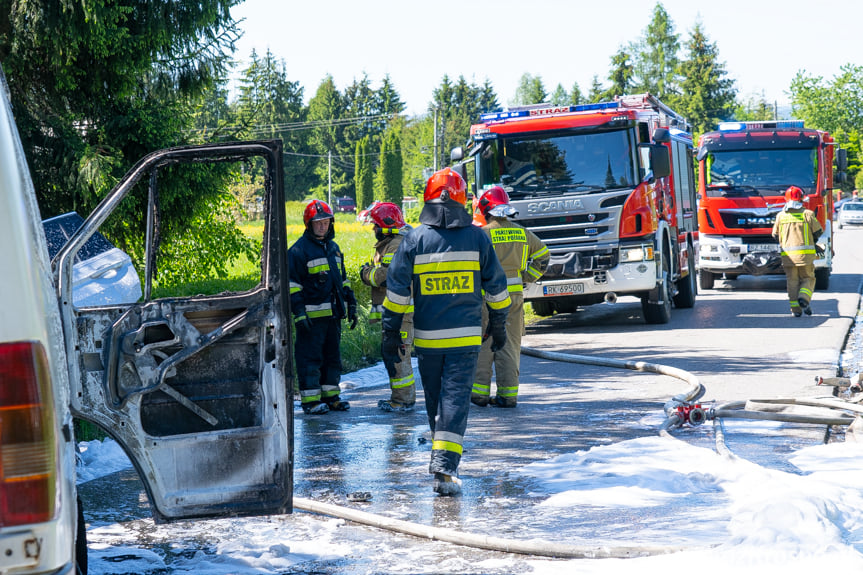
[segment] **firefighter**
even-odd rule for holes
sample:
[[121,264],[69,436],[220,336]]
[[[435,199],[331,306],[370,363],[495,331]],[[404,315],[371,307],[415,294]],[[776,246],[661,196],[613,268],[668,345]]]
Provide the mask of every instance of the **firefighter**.
[[403,344],[399,332],[403,316],[414,302],[414,342],[433,442],[429,470],[434,475],[433,490],[440,495],[457,495],[461,488],[457,472],[460,461],[479,349],[482,342],[482,306],[488,305],[492,351],[502,349],[506,342],[506,317],[510,302],[505,276],[488,237],[482,230],[472,225],[471,217],[465,209],[466,187],[464,179],[449,167],[434,173],[427,182],[419,226],[404,238],[389,267],[383,317],[382,354],[386,361],[399,362],[402,356],[400,348]]
[[[509,196],[501,186],[494,186],[481,194],[477,200],[478,210],[488,223],[481,228],[489,235],[507,279],[508,289],[512,304],[509,310],[507,326],[507,342],[503,349],[493,353],[490,341],[485,340],[479,354],[477,372],[471,396],[471,402],[481,407],[490,404],[499,407],[514,408],[517,404],[521,339],[524,333],[523,284],[536,282],[543,274],[550,258],[549,250],[535,234],[509,219],[518,213],[509,203]],[[490,397],[492,370],[494,365],[496,395]],[[487,330],[488,314],[483,310],[483,328]]]
[[342,252],[334,240],[334,213],[327,203],[320,200],[311,200],[304,209],[305,232],[289,249],[288,256],[290,271],[290,301],[296,327],[295,354],[302,409],[307,414],[323,414],[329,411],[348,411],[350,402],[341,400],[339,383],[342,369],[340,354],[341,321],[346,317],[350,323],[350,329],[355,329],[357,322],[356,300],[346,275]]
[[813,211],[803,208],[803,192],[799,187],[791,186],[786,190],[785,197],[786,203],[784,209],[777,216],[771,233],[780,242],[782,264],[786,277],[787,290],[791,311],[795,317],[799,317],[804,313],[811,316],[812,312],[810,305],[816,281],[814,264],[817,249],[816,242],[823,231]]
[[[371,288],[371,310],[369,316],[369,324],[380,323],[386,294],[387,271],[393,257],[404,237],[412,228],[405,223],[401,210],[395,203],[383,202],[373,206],[369,212],[369,216],[377,241],[372,261],[363,265],[360,271],[361,280]],[[378,401],[378,408],[388,412],[398,412],[413,411],[416,399],[416,390],[410,352],[413,340],[413,313],[409,311],[403,315],[400,333],[404,345],[400,350],[400,361],[396,363],[385,361],[391,392],[390,399]]]

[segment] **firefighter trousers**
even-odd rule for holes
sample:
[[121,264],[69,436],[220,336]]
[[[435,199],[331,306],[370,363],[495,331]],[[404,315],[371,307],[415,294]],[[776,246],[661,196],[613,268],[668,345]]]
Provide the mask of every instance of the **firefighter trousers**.
[[466,428],[470,404],[471,387],[475,374],[478,352],[466,352],[425,353],[418,351],[418,363],[424,394],[429,425],[433,438],[431,458],[429,472],[456,475],[463,449],[463,439]]
[[[492,369],[494,373],[496,386],[496,395],[509,404],[515,404],[518,395],[520,364],[520,352],[521,342],[524,331],[523,292],[509,292],[512,303],[507,316],[507,341],[505,347],[494,354],[491,350],[492,341],[490,337],[483,342],[478,358],[476,378],[475,377],[472,393],[476,396],[489,398],[491,390]],[[488,327],[488,309],[483,305],[483,333]]]
[[342,370],[340,354],[341,321],[332,317],[311,319],[311,331],[299,328],[295,342],[295,352],[296,370],[302,404],[319,401],[331,401],[338,397],[340,392],[339,384]]
[[789,263],[783,262],[783,266],[786,276],[787,292],[790,306],[792,311],[799,311],[804,303],[807,304],[811,301],[816,281],[814,263],[796,265]]
[[394,373],[389,379],[391,394],[390,401],[399,403],[403,405],[413,405],[416,401],[416,390],[415,381],[411,359],[411,352],[413,340],[413,322],[406,314],[401,327],[401,336],[403,343],[403,348],[399,354],[401,361],[393,366],[392,370],[387,366],[387,373]]

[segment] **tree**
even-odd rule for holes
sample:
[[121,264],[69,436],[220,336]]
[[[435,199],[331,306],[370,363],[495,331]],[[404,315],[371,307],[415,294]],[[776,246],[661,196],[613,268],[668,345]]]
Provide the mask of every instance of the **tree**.
[[829,82],[825,82],[822,77],[812,77],[802,71],[792,80],[790,92],[793,112],[794,116],[805,121],[807,126],[822,129],[828,131],[842,147],[848,149],[849,181],[845,188],[849,187],[851,182],[856,182],[856,176],[859,172],[863,163],[863,151],[860,146],[863,139],[863,66],[845,64],[840,69],[840,73]]
[[571,104],[576,105],[583,103],[584,97],[579,86],[577,82],[574,82],[571,91],[570,89],[569,101]]
[[689,122],[695,135],[714,129],[718,122],[729,119],[734,111],[736,92],[733,79],[727,77],[724,64],[718,60],[718,50],[715,44],[709,42],[699,21],[695,25],[687,44],[688,58],[680,63],[679,74],[683,79],[680,85],[681,94],[670,102]]
[[[17,123],[33,177],[42,213],[45,217],[76,209],[88,214],[127,170],[144,155],[154,150],[189,142],[195,133],[193,110],[207,89],[225,77],[239,30],[229,11],[237,0],[155,0],[148,2],[58,2],[54,0],[13,1],[0,0],[0,58],[8,79]],[[160,199],[167,208],[161,213],[161,231],[166,245],[185,228],[187,222],[224,203],[219,191],[225,187],[214,182],[228,176],[220,170],[199,171],[194,178],[183,181],[169,169],[160,183]],[[118,223],[104,230],[115,243],[138,259],[145,228],[146,199],[137,193],[120,207]],[[211,268],[213,261],[191,247],[188,253],[191,260]],[[227,261],[234,252],[226,243],[219,260]]]
[[525,73],[521,78],[512,102],[513,105],[526,105],[546,102],[549,97],[544,87],[541,77]]
[[558,106],[569,105],[569,95],[566,91],[561,84],[558,84],[549,99],[551,104]]
[[356,146],[355,163],[355,179],[356,201],[358,208],[362,209],[371,202],[373,195],[374,174],[369,153],[369,139],[367,135],[359,141]]
[[634,71],[630,55],[622,46],[611,58],[612,69],[608,77],[611,82],[611,85],[606,91],[603,99],[611,101],[616,96],[626,95],[630,92]]
[[775,120],[775,114],[774,106],[767,101],[763,93],[757,97],[751,97],[745,100],[738,100],[735,106],[733,117],[735,120],[744,121]]
[[400,205],[403,197],[402,188],[402,168],[401,145],[397,126],[390,126],[384,136],[381,148],[381,159],[375,179],[375,200],[392,202]]
[[345,141],[343,135],[344,128],[342,122],[337,121],[343,117],[345,108],[342,96],[337,89],[331,75],[327,75],[320,84],[314,97],[309,101],[308,112],[308,120],[314,126],[311,130],[309,136],[311,146],[318,156],[314,171],[317,177],[316,184],[310,187],[310,195],[320,198],[327,197],[330,183],[336,196],[344,195],[345,191],[353,182],[348,182],[344,171],[338,168],[332,171],[332,182],[329,173],[328,156],[333,153],[338,154],[341,144]]
[[679,44],[678,37],[674,30],[674,24],[661,3],[657,3],[654,8],[652,19],[640,40],[630,45],[629,49],[634,58],[634,88],[640,92],[650,92],[664,101],[677,92],[677,77]]
[[592,81],[591,88],[587,98],[588,102],[593,103],[597,103],[602,101],[605,91],[597,75],[593,75]]

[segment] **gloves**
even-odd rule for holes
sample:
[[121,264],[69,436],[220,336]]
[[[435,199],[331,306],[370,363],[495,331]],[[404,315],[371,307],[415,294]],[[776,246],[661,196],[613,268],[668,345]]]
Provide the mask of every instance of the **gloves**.
[[820,257],[824,257],[826,250],[826,246],[816,243],[816,255]]
[[311,332],[312,328],[312,322],[307,316],[303,316],[295,321],[297,332]]
[[370,262],[366,262],[361,266],[360,271],[360,277],[363,282],[367,284],[371,284],[371,273],[373,270],[373,266]]
[[491,334],[492,340],[491,351],[494,352],[500,351],[506,344],[507,338],[505,322],[495,322],[490,324],[489,330]]
[[358,319],[357,316],[357,308],[356,304],[349,304],[348,307],[348,319],[350,323],[349,329],[353,330],[356,328]]
[[386,366],[393,366],[401,361],[400,351],[404,348],[400,332],[389,330],[383,330],[382,335],[381,354]]

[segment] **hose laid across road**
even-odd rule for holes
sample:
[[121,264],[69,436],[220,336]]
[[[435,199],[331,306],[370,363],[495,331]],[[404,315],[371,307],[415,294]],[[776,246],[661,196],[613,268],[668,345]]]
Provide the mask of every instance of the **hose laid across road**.
[[[293,498],[294,509],[343,519],[349,521],[427,539],[443,541],[465,546],[496,551],[559,558],[631,558],[676,553],[688,548],[673,546],[609,546],[571,545],[535,539],[523,541],[468,533],[445,528],[432,527],[386,517],[342,506],[300,498]],[[688,388],[665,404],[667,417],[659,434],[669,436],[668,430],[684,424],[684,418],[678,410],[679,406],[690,406],[705,394],[705,389],[696,376],[678,368],[645,362],[620,360],[546,351],[522,346],[521,354],[549,360],[655,373],[680,379],[688,384]],[[849,415],[823,416],[768,412],[748,411],[744,409],[746,402],[734,402],[709,410],[708,415],[717,423],[722,417],[772,420],[790,422],[836,425],[849,425],[855,418]],[[858,405],[849,406],[844,402],[836,400],[804,400],[785,399],[781,400],[758,400],[763,403],[780,403],[815,406],[823,408],[851,411],[859,414],[863,409]],[[724,443],[720,431],[717,435],[717,451],[725,455],[731,455]]]

